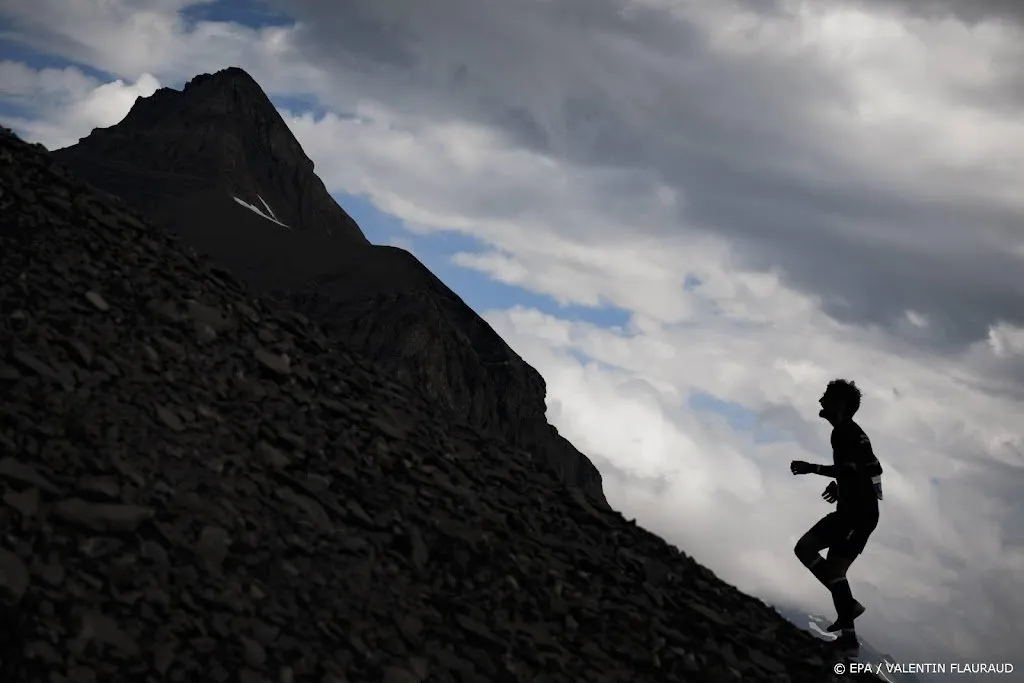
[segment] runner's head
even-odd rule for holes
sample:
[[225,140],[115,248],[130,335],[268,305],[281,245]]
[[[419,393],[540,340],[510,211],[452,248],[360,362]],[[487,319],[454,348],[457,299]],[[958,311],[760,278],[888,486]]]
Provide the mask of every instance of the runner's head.
[[853,416],[860,407],[861,392],[854,382],[843,379],[836,379],[829,382],[823,395],[819,400],[821,407],[820,416],[834,423]]

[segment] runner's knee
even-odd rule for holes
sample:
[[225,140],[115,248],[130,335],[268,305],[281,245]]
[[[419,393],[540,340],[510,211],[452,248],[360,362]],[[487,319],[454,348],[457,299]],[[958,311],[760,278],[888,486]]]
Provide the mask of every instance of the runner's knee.
[[818,544],[814,538],[806,535],[797,541],[794,547],[794,554],[805,564],[812,563],[815,557],[820,557],[818,549]]
[[848,580],[845,574],[841,573],[835,568],[829,566],[830,574],[826,582],[829,588],[834,590],[844,584],[849,585]]
[[838,555],[831,552],[828,559],[833,575],[838,579],[845,580],[848,571],[852,563],[855,558],[845,555]]

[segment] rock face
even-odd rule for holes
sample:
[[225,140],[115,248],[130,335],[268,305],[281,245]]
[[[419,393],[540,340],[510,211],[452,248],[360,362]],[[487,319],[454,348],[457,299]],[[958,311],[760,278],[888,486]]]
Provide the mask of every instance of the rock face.
[[98,188],[121,198],[153,223],[170,230],[203,255],[207,255],[259,291],[277,294],[406,382],[411,382],[451,415],[468,415],[472,424],[539,455],[566,484],[583,489],[597,506],[606,506],[598,469],[546,422],[545,387],[542,377],[519,357],[477,314],[407,251],[370,245],[352,219],[335,203],[313,171],[313,166],[260,86],[242,70],[233,68],[193,79],[181,92],[163,88],[149,98],[140,98],[124,120],[111,128],[97,130],[74,146],[55,152],[56,157]]
[[391,247],[375,247],[374,258],[314,279],[284,296],[294,307],[317,320],[334,335],[341,337],[406,383],[418,388],[451,417],[458,416],[524,450],[542,454],[562,481],[587,491],[598,505],[606,506],[600,474],[592,463],[546,421],[546,385],[540,374],[522,360],[488,324],[407,251]]
[[729,587],[691,559],[612,511],[595,508],[577,488],[567,493],[546,464],[495,436],[453,421],[436,405],[296,312],[248,293],[240,281],[69,175],[47,152],[0,130],[0,513],[0,680],[24,683],[136,681],[309,683],[374,682],[611,682],[754,681],[824,683],[836,681],[822,644],[760,602]]

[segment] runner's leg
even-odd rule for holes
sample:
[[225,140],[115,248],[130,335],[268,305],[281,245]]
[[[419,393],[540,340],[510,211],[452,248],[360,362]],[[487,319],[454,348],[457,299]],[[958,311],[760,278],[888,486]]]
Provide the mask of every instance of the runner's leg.
[[829,568],[833,573],[829,586],[837,614],[837,620],[826,629],[830,632],[838,632],[838,637],[833,645],[846,656],[857,656],[860,647],[853,622],[865,609],[854,599],[846,574],[856,555],[850,552],[847,544],[841,542],[829,549],[828,558]]
[[831,513],[820,520],[797,541],[794,551],[798,558],[827,589],[833,574],[829,569],[829,562],[820,554],[822,550],[834,544],[836,540],[837,520],[835,513]]
[[852,563],[863,551],[869,538],[878,521],[869,518],[866,522],[846,527],[840,531],[841,538],[829,549],[828,558],[829,568],[832,574],[829,584],[837,614],[837,620],[826,629],[831,632],[849,630],[853,630],[853,621],[865,611],[864,606],[854,599],[847,577],[848,570]]
[[853,620],[865,609],[854,598],[847,577],[847,572],[855,557],[838,552],[834,549],[830,548],[828,555],[828,560],[829,569],[832,574],[829,580],[828,587],[832,595],[837,614],[837,621],[827,629],[831,631],[848,628],[853,629]]

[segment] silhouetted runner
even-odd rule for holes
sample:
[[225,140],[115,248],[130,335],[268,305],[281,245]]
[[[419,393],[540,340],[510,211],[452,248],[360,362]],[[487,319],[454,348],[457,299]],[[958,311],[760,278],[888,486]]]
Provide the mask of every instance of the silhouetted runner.
[[[821,495],[829,504],[838,502],[836,510],[822,518],[796,543],[795,552],[798,558],[831,593],[837,613],[837,620],[827,630],[841,633],[835,643],[843,652],[856,653],[859,649],[853,621],[866,610],[853,596],[846,575],[851,564],[862,552],[879,519],[879,502],[882,498],[881,478],[882,468],[873,452],[869,438],[852,418],[860,406],[861,392],[852,381],[837,379],[829,383],[819,402],[821,406],[820,416],[832,424],[833,465],[818,465],[796,460],[790,464],[793,475],[818,474],[834,479]],[[819,552],[828,547],[828,558],[823,558]]]

